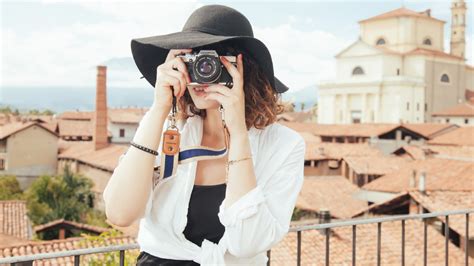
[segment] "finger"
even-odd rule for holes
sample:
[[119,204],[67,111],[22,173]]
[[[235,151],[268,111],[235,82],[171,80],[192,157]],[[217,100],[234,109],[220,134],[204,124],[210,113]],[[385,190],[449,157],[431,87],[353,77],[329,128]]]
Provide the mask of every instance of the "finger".
[[177,68],[180,72],[184,73],[187,81],[189,84],[191,81],[191,79],[186,65],[181,58],[178,57],[171,61],[171,68]]
[[229,73],[233,79],[234,84],[240,82],[241,78],[240,74],[237,68],[231,63],[223,56],[220,57],[222,63],[226,68]]
[[171,49],[168,54],[165,61],[166,62],[170,60],[171,60],[176,57],[176,55],[183,53],[188,53],[192,51],[192,49]]
[[187,84],[185,74],[181,72],[176,70],[166,70],[166,74],[167,74],[176,78],[180,81],[180,89],[178,94],[177,95],[181,96],[186,88]]
[[179,91],[180,91],[180,83],[179,79],[174,77],[170,75],[166,75],[162,78],[163,84],[161,85],[166,86],[174,87],[173,88],[173,93],[176,97],[177,96]]
[[214,85],[213,85],[204,88],[204,91],[209,92],[216,92],[226,96],[230,96],[232,93],[231,89],[228,88],[228,87],[218,84]]
[[244,77],[243,61],[243,57],[242,53],[240,53],[237,58],[237,68],[242,78]]

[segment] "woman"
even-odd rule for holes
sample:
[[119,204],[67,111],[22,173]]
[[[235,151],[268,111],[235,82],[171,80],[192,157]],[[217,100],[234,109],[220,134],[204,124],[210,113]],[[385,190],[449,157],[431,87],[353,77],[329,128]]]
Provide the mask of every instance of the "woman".
[[[143,75],[155,89],[154,102],[140,122],[131,147],[121,157],[103,194],[108,220],[120,226],[127,226],[140,218],[140,226],[137,240],[141,251],[137,259],[137,265],[230,265],[234,264],[263,265],[267,262],[266,252],[283,238],[288,231],[295,202],[303,182],[305,144],[301,136],[296,132],[275,122],[281,107],[277,102],[280,94],[288,89],[274,77],[271,56],[263,43],[253,37],[252,29],[247,19],[238,11],[222,5],[208,5],[198,9],[190,16],[181,32],[132,40],[132,51],[136,64]],[[232,78],[232,85],[228,87],[216,84],[202,87],[205,91],[199,91],[188,85],[191,79],[182,58],[176,55],[204,49],[214,49],[221,55],[238,55],[236,66],[223,58],[219,59]],[[180,134],[180,161],[172,175],[156,180],[168,165],[161,162],[161,156],[155,157],[157,151],[162,152],[163,144],[160,139],[170,123],[166,119],[172,109],[173,95],[177,98],[182,123],[178,127]],[[225,146],[224,152],[214,156],[196,156],[194,160],[182,160],[181,152],[190,147],[217,149]]]

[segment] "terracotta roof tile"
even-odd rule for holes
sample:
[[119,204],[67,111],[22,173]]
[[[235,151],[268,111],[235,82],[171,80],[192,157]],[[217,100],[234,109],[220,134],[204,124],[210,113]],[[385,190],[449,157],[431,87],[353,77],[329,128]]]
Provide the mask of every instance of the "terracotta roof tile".
[[58,219],[44,224],[38,225],[33,228],[34,231],[37,232],[43,231],[54,227],[60,225],[66,225],[71,226],[77,229],[82,229],[87,231],[94,232],[99,234],[106,231],[110,230],[110,228],[106,228],[78,222],[65,220],[66,219]]
[[427,155],[428,155],[434,152],[430,150],[431,149],[421,147],[416,145],[404,145],[398,149],[393,152],[393,154],[397,154],[399,156],[398,154],[401,154],[408,155],[408,157],[414,160],[420,160],[425,159]]
[[54,135],[58,135],[51,128],[47,126],[46,127],[44,123],[34,122],[30,122],[13,122],[0,126],[0,139],[3,139],[22,130],[24,130],[32,126],[37,126],[43,128]]
[[[92,121],[84,120],[66,120],[60,119],[62,120],[58,120],[58,128],[61,138],[70,137],[89,137],[93,136],[94,127],[94,123]],[[108,131],[108,136],[111,137],[112,135],[110,131]]]
[[312,123],[290,122],[280,121],[278,122],[299,132],[309,132],[317,136],[336,136],[359,137],[365,137],[378,136],[387,132],[399,126],[398,124],[373,123],[353,124],[320,124]]
[[369,18],[368,19],[360,20],[359,23],[390,18],[399,17],[405,16],[422,18],[427,19],[433,20],[445,23],[445,21],[432,17],[425,13],[424,11],[420,12],[415,11],[408,9],[404,7],[401,7]]
[[115,168],[117,166],[119,157],[129,148],[129,145],[110,144],[106,147],[98,150],[95,150],[93,142],[89,141],[72,141],[68,143],[66,142],[68,147],[64,148],[64,144],[62,145],[63,149],[61,153],[58,155],[58,159],[68,158],[69,159],[74,159],[108,171],[112,172]]
[[[111,123],[139,123],[141,119],[149,108],[108,108],[107,111],[108,118]],[[56,117],[61,120],[86,121],[92,121],[95,115],[95,111],[66,111]]]
[[306,111],[307,112],[287,112],[277,115],[277,118],[280,122],[280,120],[292,122],[303,122],[307,121],[311,119],[312,115],[311,113]]
[[464,102],[437,112],[433,113],[432,116],[441,116],[460,117],[474,117],[474,105],[469,102]]
[[[28,244],[4,246],[6,245],[0,245],[0,258],[29,255],[44,253],[48,253],[64,251],[68,251],[86,248],[125,244],[136,244],[136,239],[124,236],[120,236],[118,237],[113,237],[105,238],[104,242],[92,241],[88,241],[82,237],[69,238],[61,240],[39,241],[30,241]],[[74,261],[73,255],[68,257],[57,258],[51,259],[47,259],[35,261],[35,265],[41,266],[44,265],[63,265],[72,266]],[[84,262],[93,255],[85,255],[81,257],[81,262]]]
[[407,124],[404,123],[403,126],[408,129],[417,133],[429,139],[430,139],[440,134],[442,134],[448,132],[457,128],[459,128],[459,126],[453,124],[429,123]]
[[437,50],[422,48],[418,47],[408,52],[402,54],[407,55],[427,55],[441,57],[445,57],[462,60],[463,58],[464,57],[457,56],[453,54],[452,54]]
[[395,156],[361,156],[354,155],[350,156],[344,156],[343,159],[353,171],[354,171],[358,174],[381,175],[393,172],[403,168],[411,159]]
[[5,200],[0,202],[0,234],[3,234],[16,237],[22,239],[31,239],[31,225],[27,215],[26,201],[22,200]]
[[351,218],[354,213],[366,208],[367,208],[368,204],[367,202],[352,197],[353,194],[359,191],[358,187],[354,185],[343,176],[305,176],[304,183],[296,204],[298,208],[314,212],[318,212],[322,209],[328,209],[331,213],[332,217],[339,218]]
[[321,141],[321,137],[317,136],[314,135],[308,132],[298,132],[303,138],[306,141],[304,142],[309,142],[320,143]]
[[[381,265],[401,265],[401,222],[383,222],[381,228],[382,232],[381,237]],[[377,259],[377,224],[357,225],[356,236],[356,259],[357,265],[376,265]],[[332,234],[330,238],[330,265],[352,265],[352,227],[348,227],[341,227],[332,229]],[[405,259],[406,265],[423,265],[423,241],[423,236],[424,224],[419,220],[407,220],[405,223]],[[308,230],[302,232],[301,237],[302,243],[301,252],[302,250],[301,265],[324,265],[325,259],[325,234],[315,230]],[[271,265],[295,265],[297,257],[297,232],[291,232],[271,250]],[[428,246],[428,265],[444,265],[444,237],[435,229],[428,225]],[[450,265],[463,265],[464,261],[464,254],[460,249],[449,241],[449,261]],[[470,263],[474,262],[470,257]]]
[[425,145],[422,147],[431,151],[436,154],[435,156],[439,158],[445,158],[450,159],[448,158],[454,159],[452,158],[459,159],[474,160],[474,146],[454,146],[434,145]]
[[464,126],[453,130],[448,132],[448,133],[440,135],[429,141],[428,140],[428,144],[445,145],[450,145],[463,146],[465,145],[470,146],[474,146],[474,126]]
[[320,142],[322,143],[314,142],[307,142],[306,147],[305,160],[313,160],[334,159],[339,160],[346,156],[370,156],[374,157],[384,155],[381,151],[374,147],[373,147],[366,143],[336,143]]
[[473,191],[472,184],[472,177],[469,173],[474,165],[474,162],[436,158],[429,158],[424,160],[416,160],[409,163],[399,170],[385,175],[363,186],[363,189],[367,190],[397,193],[405,191],[410,188],[410,181],[413,174],[413,170],[417,170],[417,180],[418,180],[421,172],[426,171],[426,178],[425,182],[426,190],[440,190],[463,191]]
[[[473,209],[474,207],[474,191],[428,191],[424,193],[414,190],[409,193],[415,200],[430,212],[438,212],[450,210]],[[460,235],[465,236],[465,222],[466,220],[465,215],[453,215],[449,217],[449,227]],[[474,232],[474,215],[470,215],[469,224],[469,232]],[[445,217],[440,217],[443,222]],[[474,171],[470,173],[474,175]],[[469,170],[474,170],[474,167]],[[472,179],[471,182],[474,182]],[[474,237],[470,236],[474,239]]]

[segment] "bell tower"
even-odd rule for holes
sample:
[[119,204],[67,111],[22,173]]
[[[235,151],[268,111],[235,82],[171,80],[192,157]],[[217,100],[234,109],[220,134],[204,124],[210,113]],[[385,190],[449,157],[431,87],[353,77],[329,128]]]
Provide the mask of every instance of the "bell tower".
[[465,49],[466,43],[465,39],[466,19],[466,5],[464,0],[452,0],[451,9],[451,27],[450,50],[450,54],[458,56],[465,58]]

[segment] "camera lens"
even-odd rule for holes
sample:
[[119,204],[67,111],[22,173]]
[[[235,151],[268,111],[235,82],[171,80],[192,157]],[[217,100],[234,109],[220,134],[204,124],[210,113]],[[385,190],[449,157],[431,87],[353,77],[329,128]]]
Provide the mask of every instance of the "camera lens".
[[197,83],[211,83],[218,79],[221,73],[221,65],[217,57],[213,56],[206,55],[202,56],[199,56],[194,63],[193,67]]
[[205,75],[210,75],[208,74],[212,73],[213,67],[213,65],[209,62],[206,60],[202,60],[198,67],[200,73],[204,74]]

